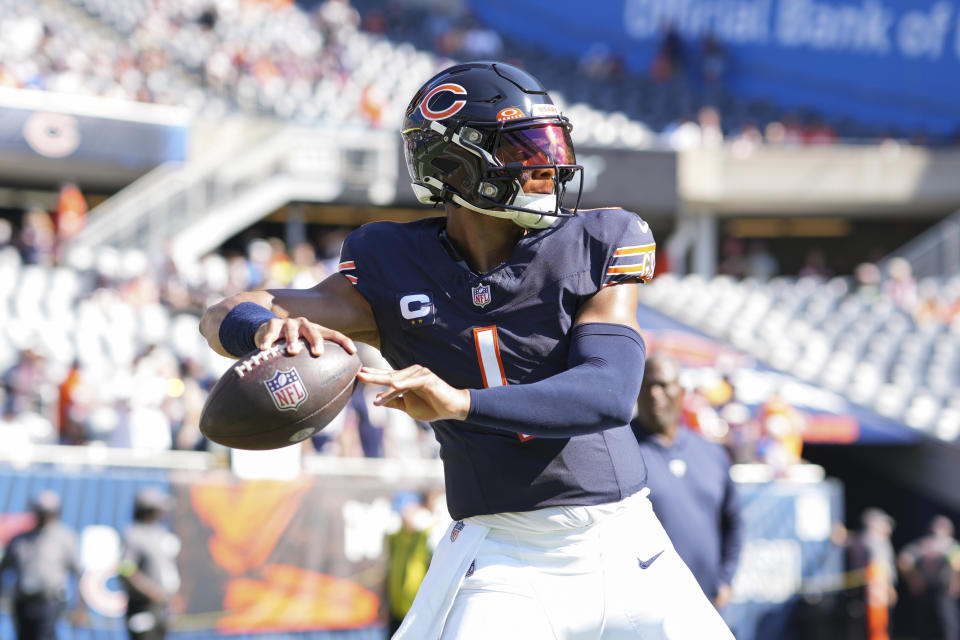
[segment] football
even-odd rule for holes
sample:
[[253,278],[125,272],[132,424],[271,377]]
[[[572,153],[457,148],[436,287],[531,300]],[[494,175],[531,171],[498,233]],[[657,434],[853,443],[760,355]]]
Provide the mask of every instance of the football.
[[288,354],[285,343],[279,342],[266,351],[255,350],[240,359],[221,376],[208,396],[200,417],[200,430],[209,440],[231,448],[254,450],[276,449],[300,442],[313,435],[336,417],[347,404],[357,383],[356,376],[362,366],[359,357],[348,353],[336,343],[325,340],[323,356],[312,356],[306,342],[296,355]]

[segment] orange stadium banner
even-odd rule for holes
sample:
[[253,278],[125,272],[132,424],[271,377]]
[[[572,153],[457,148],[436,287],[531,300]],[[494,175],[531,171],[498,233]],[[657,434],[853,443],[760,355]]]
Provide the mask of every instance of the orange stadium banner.
[[[185,472],[161,470],[109,469],[82,471],[26,471],[0,465],[0,547],[34,525],[29,508],[30,497],[50,488],[63,499],[63,519],[80,537],[83,577],[79,584],[89,611],[93,639],[115,637],[124,627],[123,615],[126,599],[115,576],[123,530],[131,523],[134,495],[147,485],[169,492],[175,503],[165,522],[183,543],[178,561],[183,609],[172,622],[171,638],[185,640],[222,635],[237,638],[275,637],[277,633],[310,640],[382,638],[386,614],[384,537],[400,524],[391,504],[397,490],[433,489],[367,477],[305,475],[292,482],[261,480],[244,482],[227,472]],[[0,614],[0,638],[12,637],[10,617]]]

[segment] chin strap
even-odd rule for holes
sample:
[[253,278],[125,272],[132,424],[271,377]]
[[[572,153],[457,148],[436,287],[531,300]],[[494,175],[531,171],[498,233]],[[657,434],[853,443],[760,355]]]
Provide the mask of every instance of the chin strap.
[[[500,218],[512,220],[516,225],[529,229],[544,229],[550,227],[557,221],[558,217],[547,213],[535,213],[524,211],[485,209],[470,203],[457,194],[452,194],[450,199],[457,205],[475,212]],[[515,199],[515,204],[526,208],[554,212],[556,208],[556,196],[552,194],[540,194],[530,195],[520,194]]]
[[[427,204],[434,204],[448,199],[457,205],[475,212],[500,218],[512,220],[516,225],[529,229],[544,229],[550,227],[557,221],[558,217],[552,213],[557,210],[557,194],[525,194],[521,189],[514,199],[513,205],[534,211],[501,210],[479,207],[469,202],[455,192],[449,190],[443,182],[431,177],[424,177],[424,185],[412,183],[412,187],[420,202]],[[437,196],[429,187],[439,190],[441,195]]]

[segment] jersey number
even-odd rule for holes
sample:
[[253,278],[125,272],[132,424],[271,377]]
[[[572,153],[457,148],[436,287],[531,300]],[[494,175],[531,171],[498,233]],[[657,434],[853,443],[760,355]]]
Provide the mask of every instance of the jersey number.
[[[498,339],[497,326],[492,326],[473,329],[475,345],[485,389],[508,385],[504,372]],[[531,440],[534,436],[518,433],[518,437],[523,441]]]

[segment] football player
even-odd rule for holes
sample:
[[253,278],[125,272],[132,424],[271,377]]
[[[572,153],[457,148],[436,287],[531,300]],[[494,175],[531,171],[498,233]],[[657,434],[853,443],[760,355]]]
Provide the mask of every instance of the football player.
[[653,277],[655,243],[647,224],[635,214],[618,208],[583,211],[562,206],[567,187],[583,183],[570,138],[571,126],[536,79],[509,64],[478,62],[450,67],[425,83],[408,105],[402,135],[412,186],[421,203],[443,205],[446,215],[404,224],[372,223],[355,230],[344,243],[338,272],[311,289],[249,292],[230,297],[206,310],[200,328],[213,350],[235,357],[284,339],[290,352],[298,352],[300,337],[318,354],[327,338],[354,352],[354,339],[376,346],[395,370],[361,369],[359,380],[385,386],[375,402],[431,423],[441,447],[451,524],[412,607],[395,638],[415,640],[569,638],[732,638],[657,521],[646,495],[644,462],[629,424],[643,374],[645,347],[636,323],[637,284]]

